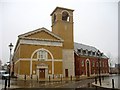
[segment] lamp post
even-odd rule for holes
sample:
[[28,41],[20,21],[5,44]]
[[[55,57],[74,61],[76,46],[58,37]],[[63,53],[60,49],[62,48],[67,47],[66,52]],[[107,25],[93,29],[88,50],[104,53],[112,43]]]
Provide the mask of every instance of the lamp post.
[[9,69],[9,76],[8,83],[8,87],[10,87],[10,74],[11,66],[11,62],[12,56],[11,58],[11,53],[13,46],[11,42],[9,46],[10,50],[10,56]]
[[98,49],[97,55],[98,53],[98,57],[99,69],[99,82],[101,87],[101,75],[100,70],[101,72],[100,67],[101,67],[100,63],[101,65],[100,60],[103,53],[101,53]]

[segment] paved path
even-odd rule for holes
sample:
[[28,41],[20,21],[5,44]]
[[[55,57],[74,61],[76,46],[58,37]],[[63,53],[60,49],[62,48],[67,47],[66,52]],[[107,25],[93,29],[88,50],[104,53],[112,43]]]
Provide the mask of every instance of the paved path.
[[103,80],[102,81],[102,85],[100,86],[99,80],[96,85],[95,82],[91,84],[93,84],[93,85],[105,88],[113,88],[112,83],[112,78],[114,81],[114,88],[119,89],[120,89],[120,82],[119,84],[120,80],[120,75],[118,78],[118,75],[112,75],[108,77],[103,78],[105,79]]
[[[93,87],[91,86],[92,84],[91,83],[95,80],[92,79],[85,79],[87,80],[73,81],[65,81],[59,82],[61,81],[50,82],[42,81],[44,82],[30,81],[19,81],[21,80],[17,81],[11,81],[11,88],[76,88],[89,87]],[[2,86],[3,86],[2,89],[4,87],[4,83]]]
[[[94,79],[84,79],[86,80],[74,81],[70,81],[56,82],[43,82],[29,81],[23,82],[25,81],[12,81],[11,84],[11,89],[6,89],[9,90],[111,90],[113,89],[99,88],[96,89],[96,88],[92,86],[92,84],[94,81]],[[4,90],[3,88],[2,90]]]

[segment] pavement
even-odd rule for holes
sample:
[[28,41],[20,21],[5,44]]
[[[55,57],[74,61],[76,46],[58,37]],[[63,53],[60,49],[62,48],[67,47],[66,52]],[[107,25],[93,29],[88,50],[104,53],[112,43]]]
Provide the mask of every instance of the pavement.
[[[18,89],[17,90],[21,89],[22,90],[27,90],[25,89],[29,90],[29,89],[33,90],[40,89],[44,90],[45,87],[47,89],[48,88],[52,89],[50,88],[58,88],[56,89],[61,88],[61,89],[68,88],[73,89],[77,88],[88,87],[92,87],[91,84],[94,80],[92,79],[87,79],[83,80],[83,79],[79,81],[72,80],[74,81],[68,80],[70,81],[63,81],[65,80],[61,81],[49,81],[51,82],[45,81],[39,81],[31,80],[33,81],[27,80],[28,81],[19,80],[15,81],[17,80],[12,80],[11,83],[11,85],[9,89],[7,90],[12,90],[16,89],[14,90]],[[1,88],[4,88],[4,84],[3,84]]]
[[113,84],[108,81],[102,81],[101,84],[101,86],[98,80],[96,85],[94,81],[92,84],[93,85],[97,87],[108,89],[113,90],[120,90],[120,89],[119,89],[115,87],[113,89],[112,85]]
[[[100,85],[99,81],[97,81],[97,83],[93,82],[92,85],[97,86],[97,87],[101,87],[101,88],[107,88],[107,89],[116,89],[116,90],[120,90],[119,85],[120,85],[118,81],[120,80],[117,75],[114,76],[114,75],[111,75],[110,77],[105,78],[105,80],[104,79],[101,79],[101,85]],[[114,88],[113,88],[113,85],[114,85]],[[113,81],[112,81],[113,78]],[[113,84],[113,83],[115,83]]]
[[[5,89],[7,90],[45,90],[49,89],[54,90],[58,89],[62,90],[66,89],[65,90],[67,89],[72,90],[112,90],[111,88],[107,88],[103,87],[106,86],[110,87],[107,82],[103,82],[101,83],[105,84],[100,87],[99,83],[95,84],[94,81],[94,77],[90,77],[88,78],[85,77],[81,78],[77,78],[77,80],[73,78],[72,77],[72,81],[71,78],[65,78],[61,80],[62,79],[50,79],[50,82],[47,78],[47,80],[39,80],[41,81],[33,80],[25,80],[27,81],[23,80],[11,80],[11,84],[10,88]],[[4,88],[4,81],[2,81],[4,80],[0,81],[1,82],[3,83],[0,83],[0,89],[3,90],[5,90],[1,88]],[[116,90],[118,90],[117,88]]]

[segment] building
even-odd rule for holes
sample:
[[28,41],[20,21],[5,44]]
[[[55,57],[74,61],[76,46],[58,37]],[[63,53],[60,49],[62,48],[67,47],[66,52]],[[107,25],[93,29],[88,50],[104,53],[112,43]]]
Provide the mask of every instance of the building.
[[[89,61],[88,56],[83,56],[85,57],[79,56],[78,57],[76,51],[78,47],[76,47],[76,42],[74,45],[73,28],[73,11],[75,10],[60,7],[56,7],[54,11],[51,13],[52,25],[52,31],[50,31],[43,27],[36,30],[25,33],[18,36],[18,38],[17,43],[15,48],[13,57],[14,69],[13,69],[15,74],[19,77],[21,77],[23,78],[26,74],[28,78],[48,78],[49,76],[54,78],[61,77],[68,77],[77,75],[81,75],[82,72],[83,73],[85,74],[86,71],[83,71],[80,67],[79,70],[81,71],[77,71],[77,69],[80,65],[81,67],[81,63],[75,64],[78,62],[78,58],[85,58],[83,59]],[[107,58],[105,58],[105,65],[107,65],[108,65]],[[108,72],[107,70],[103,72]],[[93,69],[89,66],[92,69],[88,69],[91,70]],[[92,59],[89,60],[92,61]],[[88,64],[91,65],[91,63]],[[109,66],[105,67],[107,68]],[[79,73],[81,73],[80,74],[76,74]]]
[[[119,26],[120,20],[120,0],[118,3],[118,42],[120,42],[120,34],[119,36],[120,32],[120,24]],[[118,63],[120,63],[120,44],[118,44]]]
[[56,7],[56,9],[51,13],[52,23],[52,32],[48,30],[45,28],[40,28],[36,30],[23,34],[19,35],[18,38],[16,46],[14,52],[13,61],[14,59],[14,73],[20,77],[24,77],[24,75],[27,75],[28,77],[37,78],[48,78],[49,76],[54,77],[61,77],[59,76],[67,77],[74,76],[74,48],[73,29],[73,12],[74,10],[58,7]]
[[75,55],[74,53],[75,61],[75,75],[78,76],[82,75],[89,76],[98,75],[99,73],[102,74],[108,74],[109,72],[108,58],[103,54],[101,53],[103,55],[99,56],[101,54],[98,54],[98,52],[99,50],[94,47],[82,44],[76,43],[74,43],[74,47],[75,53],[74,51]]

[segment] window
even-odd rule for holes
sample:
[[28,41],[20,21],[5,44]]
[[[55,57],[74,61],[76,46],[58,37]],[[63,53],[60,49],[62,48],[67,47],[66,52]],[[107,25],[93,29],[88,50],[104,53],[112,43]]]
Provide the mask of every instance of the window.
[[86,54],[86,50],[83,50],[83,55]]
[[53,20],[53,24],[56,20],[56,15],[54,13]]
[[96,66],[95,65],[94,61],[92,61],[92,67]]
[[88,51],[88,55],[91,55],[91,51]]
[[62,20],[65,21],[70,21],[70,19],[69,15],[65,10],[62,14]]
[[98,62],[96,62],[96,67],[98,67]]
[[100,65],[100,67],[102,67],[102,63],[103,62],[99,61]]
[[95,52],[92,52],[93,57],[95,54]]
[[81,49],[77,49],[77,51],[80,55],[81,53]]
[[82,67],[84,67],[84,61],[83,59],[81,63]]
[[104,68],[104,61],[102,65],[103,65]]
[[107,66],[106,62],[105,61],[104,64],[106,68]]
[[47,59],[47,52],[43,50],[40,50],[38,53],[38,59],[39,61],[43,61]]

